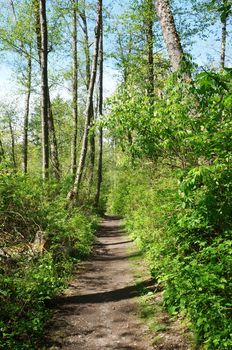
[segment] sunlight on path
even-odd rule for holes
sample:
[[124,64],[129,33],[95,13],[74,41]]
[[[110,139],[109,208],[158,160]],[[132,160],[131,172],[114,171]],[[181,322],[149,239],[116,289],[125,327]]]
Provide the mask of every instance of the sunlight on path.
[[[138,291],[134,285],[133,275],[130,269],[128,258],[137,254],[133,248],[133,244],[124,233],[120,224],[120,220],[116,218],[107,217],[102,224],[98,234],[95,253],[91,259],[87,262],[82,263],[75,277],[66,293],[58,299],[55,307],[53,319],[51,320],[47,338],[47,349],[78,349],[83,350],[112,349],[124,350],[128,349],[143,350],[150,350],[154,348],[149,346],[150,340],[148,336],[146,327],[139,322],[136,312],[136,304],[134,299],[137,295]],[[144,285],[148,285],[151,281],[144,281]],[[133,252],[128,255],[128,251]]]

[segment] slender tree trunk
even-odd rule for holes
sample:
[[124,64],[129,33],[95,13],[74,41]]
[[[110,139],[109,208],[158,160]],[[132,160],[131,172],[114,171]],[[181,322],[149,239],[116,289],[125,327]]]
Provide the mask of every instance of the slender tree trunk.
[[154,11],[153,0],[147,0],[146,3],[147,6],[146,11],[147,15],[146,22],[146,32],[147,52],[148,72],[148,86],[147,90],[148,96],[150,100],[150,104],[153,105],[154,95],[154,67],[153,46],[153,25]]
[[[99,205],[100,195],[101,191],[102,177],[102,170],[103,150],[103,129],[101,125],[100,124],[99,131],[99,142],[98,157],[98,161],[97,182],[97,187],[95,199],[95,205],[98,209]],[[103,113],[103,49],[103,22],[101,17],[101,25],[100,38],[99,59],[99,114],[100,118],[102,117]]]
[[226,42],[226,29],[227,25],[226,20],[222,22],[222,28],[221,45],[221,53],[220,60],[221,68],[223,68],[224,70],[225,64],[225,58]]
[[60,179],[60,173],[61,173],[59,160],[58,153],[58,148],[56,135],[54,121],[53,115],[51,102],[50,99],[50,93],[48,88],[48,106],[49,110],[48,119],[49,139],[50,149],[50,158],[52,166],[53,173],[54,177],[58,180]]
[[[24,116],[23,135],[22,156],[22,170],[25,174],[27,173],[28,163],[28,128],[29,110],[30,104],[31,86],[32,64],[32,59],[31,44],[30,47],[29,52],[24,48],[24,44],[23,40],[21,41],[20,42],[20,46],[25,56],[26,53],[27,63],[27,77],[26,86],[25,103]],[[17,23],[17,18],[15,9],[14,2],[13,0],[9,0],[13,15],[15,23]]]
[[97,17],[95,30],[94,51],[90,82],[88,90],[88,94],[86,103],[85,118],[85,125],[81,151],[79,162],[73,186],[71,190],[68,195],[68,198],[72,201],[78,200],[79,190],[80,185],[82,178],[83,171],[85,164],[88,142],[89,128],[91,116],[92,105],[93,95],[96,78],[99,47],[100,29],[101,20],[102,16],[102,0],[98,0],[97,11]]
[[[90,83],[91,75],[91,61],[90,56],[89,43],[88,26],[86,17],[85,8],[81,14],[82,21],[83,23],[84,43],[84,47],[86,63],[86,85],[88,91]],[[95,137],[94,133],[91,133],[90,138],[90,164],[89,185],[89,191],[91,191],[91,187],[93,182],[94,173],[95,159]],[[91,110],[90,123],[89,127],[93,126],[94,118],[94,111],[93,100],[92,98],[91,105]],[[85,7],[85,2],[84,5]]]
[[11,156],[14,169],[15,168],[17,167],[15,153],[15,143],[14,132],[12,123],[11,118],[10,116],[9,119],[9,126],[11,138]]
[[[91,188],[93,183],[94,176],[95,158],[95,132],[93,131],[91,131],[90,140],[90,150],[89,155],[90,159],[90,163],[89,186],[89,192],[91,192]],[[93,100],[92,102],[92,110],[91,115],[92,113],[90,124],[90,128],[93,126],[94,120],[93,104]]]
[[9,0],[10,6],[11,6],[14,18],[16,21],[16,14],[15,10],[14,1],[13,0]]
[[0,164],[5,158],[5,154],[2,142],[1,137],[0,139]]
[[33,8],[34,12],[35,24],[36,37],[37,51],[39,60],[39,64],[41,68],[41,31],[40,14],[40,0],[33,0]]
[[72,0],[72,28],[73,26],[72,34],[72,57],[73,61],[72,74],[72,97],[73,119],[73,135],[72,139],[71,160],[71,169],[73,176],[75,176],[77,168],[77,135],[78,131],[77,127],[78,119],[78,69],[77,46],[77,11],[78,1],[76,0]]
[[228,5],[227,0],[223,0],[223,6],[224,10],[221,16],[221,47],[220,62],[221,68],[224,69],[225,67],[225,58],[226,46],[227,32],[227,28],[228,10]]
[[46,8],[46,0],[40,0],[39,5],[40,3],[40,22],[41,44],[41,102],[41,111],[42,133],[42,173],[43,179],[47,179],[49,175],[49,134],[48,125],[49,113],[48,90],[48,73],[47,69],[48,57],[48,48],[47,31]]
[[23,172],[26,174],[28,170],[28,129],[29,115],[30,105],[31,85],[31,81],[32,65],[31,54],[28,58],[27,69],[27,89],[25,97],[25,103],[24,118],[23,137],[23,147],[22,151],[23,155],[22,168]]
[[[58,152],[57,140],[56,135],[53,115],[52,111],[52,107],[50,98],[50,94],[48,84],[47,85],[47,94],[48,116],[48,121],[47,119],[48,131],[49,134],[48,139],[48,143],[50,147],[51,161],[54,175],[58,180],[60,177],[60,166]],[[34,13],[36,26],[37,46],[40,68],[41,70],[42,60],[42,38],[41,25],[40,4],[41,0],[33,0],[34,4]],[[47,45],[47,50],[48,48],[48,43]],[[47,57],[48,55],[48,50],[47,52]]]
[[84,3],[84,9],[80,14],[83,24],[82,31],[83,29],[84,39],[84,49],[86,61],[85,63],[86,65],[86,87],[88,91],[91,77],[91,62],[90,57],[89,42],[88,27],[86,15],[85,10],[85,0]]
[[159,19],[163,35],[167,48],[172,67],[174,71],[179,69],[182,62],[184,58],[184,53],[181,44],[179,35],[176,28],[169,0],[155,0],[156,9]]

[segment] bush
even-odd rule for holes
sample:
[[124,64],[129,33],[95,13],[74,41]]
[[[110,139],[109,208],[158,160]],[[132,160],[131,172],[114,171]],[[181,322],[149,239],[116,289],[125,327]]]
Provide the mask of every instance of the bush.
[[[1,316],[0,327],[0,349],[38,349],[38,338],[42,333],[48,314],[46,307],[46,301],[52,298],[64,287],[71,273],[73,264],[90,253],[92,244],[94,240],[94,233],[98,221],[97,216],[90,211],[83,208],[65,209],[66,200],[62,185],[50,182],[45,185],[39,180],[9,172],[3,172],[0,176],[0,219],[1,241],[2,250],[0,252],[0,312]],[[42,247],[37,247],[38,252],[33,250],[33,242],[39,231],[45,241],[45,247],[41,241]]]
[[[164,306],[174,315],[180,312],[191,321],[192,327],[196,335],[198,344],[204,344],[204,349],[230,349],[232,345],[231,340],[231,308],[232,292],[231,268],[232,264],[231,235],[231,168],[226,164],[222,163],[209,166],[201,166],[188,170],[176,171],[160,166],[143,165],[139,170],[124,166],[118,173],[117,181],[118,185],[113,187],[109,199],[109,206],[124,215],[127,229],[136,240],[149,260],[152,274],[157,281],[164,286]],[[116,188],[119,193],[114,193]]]

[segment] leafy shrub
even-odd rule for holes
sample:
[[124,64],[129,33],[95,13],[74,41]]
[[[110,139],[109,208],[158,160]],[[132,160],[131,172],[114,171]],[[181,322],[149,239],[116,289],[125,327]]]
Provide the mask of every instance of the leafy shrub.
[[[66,202],[65,193],[62,188],[63,184],[58,184],[50,182],[44,185],[39,179],[4,171],[0,174],[0,216],[1,244],[2,248],[0,264],[0,349],[38,349],[38,337],[42,334],[44,325],[48,316],[46,308],[46,301],[52,298],[63,288],[72,270],[73,264],[90,253],[98,218],[90,210],[86,211],[82,208],[65,209]],[[38,231],[41,232],[46,242],[43,254],[33,252],[33,242]]]
[[[216,164],[209,166],[204,165],[188,170],[174,172],[162,166],[145,166],[138,168],[123,167],[117,178],[119,185],[112,188],[109,199],[111,208],[119,209],[120,214],[124,215],[127,229],[140,245],[149,260],[152,274],[157,281],[163,285],[165,291],[164,296],[164,304],[172,314],[180,312],[190,319],[199,344],[204,344],[204,349],[231,349],[231,288],[232,284],[231,275],[232,258],[231,241],[231,170],[228,164]],[[115,188],[120,191],[115,193]]]

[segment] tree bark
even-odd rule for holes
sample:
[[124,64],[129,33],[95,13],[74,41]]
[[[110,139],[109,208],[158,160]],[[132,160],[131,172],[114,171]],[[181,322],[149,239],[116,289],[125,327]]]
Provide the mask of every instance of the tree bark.
[[33,0],[33,6],[35,22],[35,28],[37,41],[36,39],[37,49],[37,51],[39,60],[39,64],[41,68],[41,31],[40,14],[40,4],[39,0]]
[[88,93],[87,97],[85,115],[85,124],[84,133],[82,141],[82,145],[80,157],[78,166],[73,186],[71,190],[68,195],[68,199],[74,202],[78,200],[80,184],[82,179],[83,170],[85,165],[86,156],[88,144],[89,127],[91,118],[92,105],[93,95],[96,78],[99,47],[100,32],[100,28],[102,15],[102,0],[98,0],[97,11],[97,17],[95,31],[94,50],[92,68],[91,73],[91,77],[88,89]]
[[[102,170],[103,150],[103,129],[101,125],[100,124],[99,131],[98,160],[97,182],[97,187],[95,199],[95,205],[98,209],[99,205],[100,198],[102,179]],[[103,113],[103,63],[103,49],[104,51],[103,44],[103,22],[101,17],[100,43],[99,54],[99,114],[100,118],[102,117]]]
[[5,158],[5,154],[2,142],[1,137],[0,139],[0,164]]
[[[88,27],[86,15],[85,10],[85,1],[84,4],[84,8],[80,15],[83,23],[83,27],[82,28],[84,35],[84,48],[86,63],[86,87],[88,91],[90,83],[91,75],[91,63],[89,46],[89,40]],[[95,137],[94,133],[91,133],[90,138],[90,164],[89,185],[89,190],[90,192],[94,176],[95,156]],[[89,128],[93,125],[94,117],[94,111],[93,100],[92,98],[91,105],[91,112]]]
[[30,105],[31,85],[32,63],[31,56],[31,54],[28,58],[27,69],[27,89],[25,97],[25,104],[24,117],[23,136],[23,147],[22,152],[23,154],[22,169],[25,175],[28,171],[28,129],[29,115]]
[[163,35],[167,48],[172,68],[175,71],[179,69],[184,58],[184,54],[183,49],[181,45],[180,38],[176,28],[169,0],[155,0],[156,11],[159,18],[160,23]]
[[49,134],[48,125],[49,113],[48,90],[48,72],[47,68],[48,60],[48,46],[47,31],[46,8],[46,0],[39,0],[40,18],[41,47],[40,58],[41,56],[41,111],[42,133],[42,173],[43,179],[47,179],[49,175]]
[[[57,140],[56,135],[53,115],[52,111],[52,107],[50,97],[49,87],[47,83],[47,91],[48,97],[47,95],[48,113],[48,118],[47,122],[48,126],[48,132],[49,134],[48,139],[49,148],[50,146],[51,162],[54,176],[58,179],[60,178],[60,166],[58,152]],[[33,0],[34,8],[34,13],[36,26],[37,48],[39,60],[40,68],[41,70],[42,58],[42,38],[41,25],[40,4],[40,0]],[[47,59],[48,57],[48,42],[47,44]]]
[[85,0],[84,2],[84,8],[82,12],[80,12],[80,16],[82,20],[83,24],[82,28],[84,36],[84,49],[86,61],[85,63],[86,65],[86,87],[88,91],[91,77],[91,62],[90,57],[89,42],[88,27],[86,15],[85,10]]
[[[90,138],[90,150],[89,154],[90,160],[90,167],[89,172],[90,170],[89,179],[89,192],[91,192],[91,188],[93,183],[94,177],[95,158],[95,131],[91,131]],[[90,127],[89,125],[90,129],[93,125],[94,123],[94,117],[93,104],[93,100],[92,103],[92,107],[91,105],[92,110],[91,114]]]
[[147,52],[148,72],[148,85],[147,90],[148,96],[150,100],[150,104],[153,105],[154,95],[154,67],[153,46],[153,25],[154,19],[153,21],[154,15],[154,11],[153,0],[146,0],[145,5],[146,3],[146,32]]
[[75,176],[77,168],[77,136],[78,128],[77,130],[78,116],[78,69],[77,46],[77,11],[78,1],[76,0],[71,0],[72,2],[72,57],[73,61],[72,66],[72,98],[73,120],[73,135],[72,139],[71,158],[71,171],[73,176]]
[[9,126],[11,138],[11,155],[13,166],[16,170],[17,165],[16,163],[15,150],[15,143],[14,132],[12,123],[11,118],[9,115]]
[[221,51],[220,60],[221,68],[224,69],[225,67],[225,57],[226,41],[226,29],[227,25],[226,20],[222,22],[222,28],[221,45]]
[[[30,104],[31,86],[32,64],[32,44],[30,44],[29,52],[25,49],[23,40],[20,40],[20,46],[22,50],[21,54],[22,56],[22,51],[27,60],[27,73],[26,90],[25,99],[24,116],[23,135],[22,156],[22,169],[23,173],[27,174],[28,162],[28,130],[29,110]],[[14,2],[13,0],[9,0],[13,15],[15,23],[17,23],[17,18],[15,9]]]
[[14,18],[16,21],[16,14],[15,10],[14,1],[13,0],[9,0],[10,6],[11,6]]
[[52,109],[52,104],[51,106],[49,87],[48,90],[48,106],[49,110],[48,117],[49,140],[50,148],[50,158],[52,166],[53,173],[54,177],[58,180],[60,179],[60,173],[61,173],[59,160],[58,153],[58,148],[56,135],[54,121]]
[[225,67],[225,56],[226,48],[227,30],[227,24],[228,14],[230,7],[228,4],[227,0],[223,0],[223,11],[221,15],[221,47],[220,62],[221,68],[224,69]]

